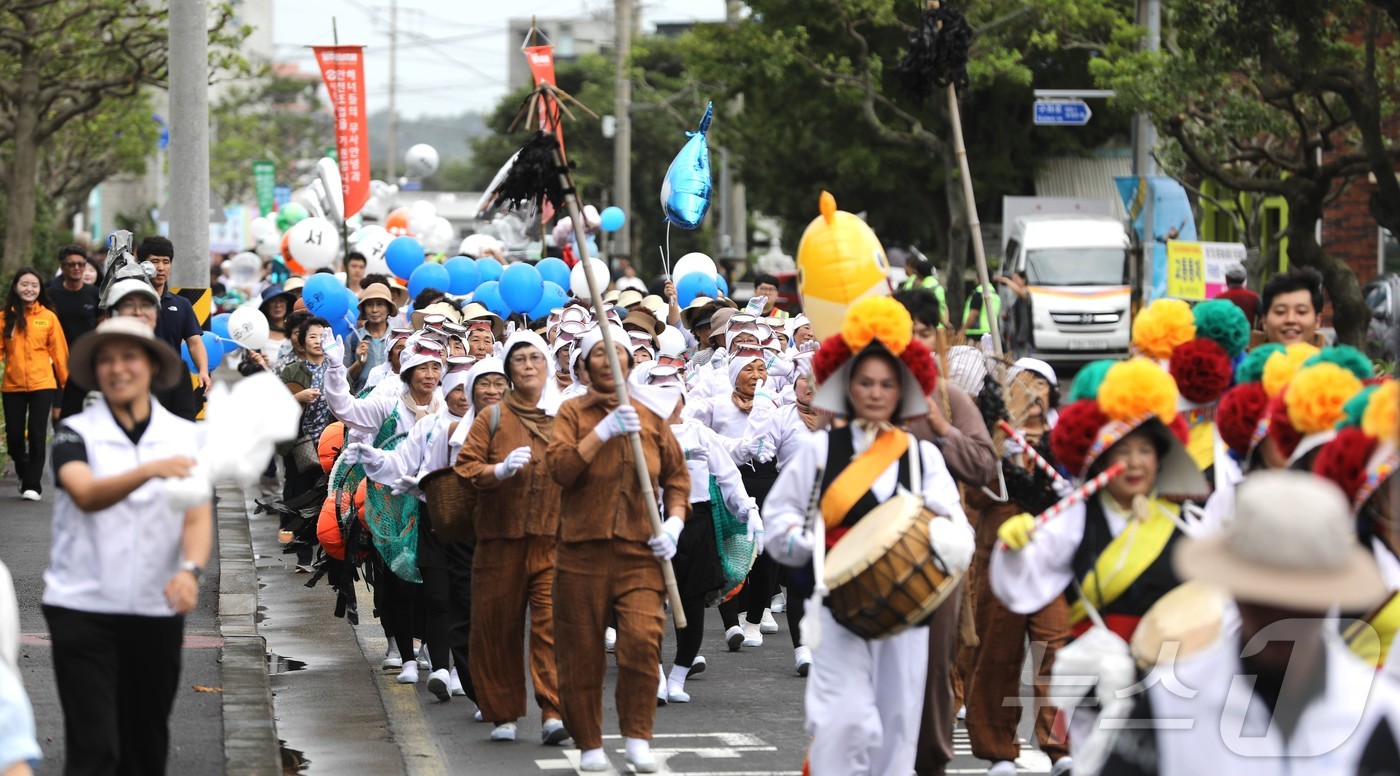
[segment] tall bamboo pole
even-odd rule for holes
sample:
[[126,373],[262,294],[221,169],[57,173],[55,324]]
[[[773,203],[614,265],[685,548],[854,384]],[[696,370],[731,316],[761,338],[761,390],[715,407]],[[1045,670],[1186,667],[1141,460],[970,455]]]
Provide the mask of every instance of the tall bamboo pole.
[[983,304],[981,315],[986,316],[993,342],[994,352],[999,359],[1003,354],[998,316],[993,313],[991,298],[995,293],[991,286],[987,263],[965,144],[963,136],[958,99],[955,87],[951,82],[947,87],[950,122],[952,127],[955,153],[958,160],[972,237],[974,252]]

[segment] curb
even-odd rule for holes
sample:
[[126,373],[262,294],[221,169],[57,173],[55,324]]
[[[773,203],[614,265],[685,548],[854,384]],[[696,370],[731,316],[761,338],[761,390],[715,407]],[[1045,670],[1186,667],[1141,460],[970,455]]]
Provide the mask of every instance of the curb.
[[223,733],[225,773],[240,776],[274,776],[283,773],[266,660],[266,641],[258,634],[255,620],[258,604],[256,569],[242,491],[232,487],[220,487],[216,513],[220,567],[219,612],[220,629],[224,642],[221,658]]

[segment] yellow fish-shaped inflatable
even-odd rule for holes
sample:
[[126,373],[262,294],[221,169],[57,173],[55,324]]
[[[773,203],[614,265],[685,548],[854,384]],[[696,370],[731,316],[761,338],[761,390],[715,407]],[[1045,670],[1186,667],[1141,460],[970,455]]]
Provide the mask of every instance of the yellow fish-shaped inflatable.
[[866,223],[852,213],[838,210],[833,195],[824,191],[820,198],[820,215],[809,224],[800,240],[796,257],[798,289],[802,299],[803,311],[810,321],[814,334],[822,340],[840,332],[847,307],[859,299],[869,295],[887,296],[891,294],[888,258],[878,238]]

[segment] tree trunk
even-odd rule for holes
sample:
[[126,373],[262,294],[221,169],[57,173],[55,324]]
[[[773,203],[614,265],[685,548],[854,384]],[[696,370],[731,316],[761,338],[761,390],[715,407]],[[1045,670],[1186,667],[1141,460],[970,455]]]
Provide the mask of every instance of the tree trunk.
[[944,185],[949,217],[947,248],[947,266],[943,281],[947,306],[946,315],[955,328],[961,328],[965,288],[966,263],[969,246],[969,234],[967,209],[959,179],[959,167],[950,146],[945,146],[942,155],[945,180]]
[[1311,185],[1306,190],[1295,192],[1288,197],[1290,221],[1288,230],[1289,240],[1288,250],[1290,263],[1313,268],[1321,272],[1332,307],[1333,321],[1338,344],[1346,344],[1365,349],[1365,337],[1371,313],[1364,302],[1360,285],[1354,272],[1342,261],[1324,252],[1316,239],[1316,227],[1322,216],[1322,196],[1312,196]]
[[3,261],[0,265],[0,274],[8,278],[18,269],[31,263],[37,199],[38,145],[36,141],[36,131],[39,117],[37,109],[38,77],[37,67],[30,62],[25,62],[20,73],[11,160],[5,172],[4,180],[7,196]]

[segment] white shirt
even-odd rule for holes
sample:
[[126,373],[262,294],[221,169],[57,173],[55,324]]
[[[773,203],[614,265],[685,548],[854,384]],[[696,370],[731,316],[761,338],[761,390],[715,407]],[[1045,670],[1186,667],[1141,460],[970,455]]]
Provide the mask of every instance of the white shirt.
[[[378,388],[364,399],[356,399],[350,394],[346,368],[340,363],[328,363],[323,386],[323,393],[333,414],[346,425],[348,442],[372,443],[384,421],[392,414],[397,413],[399,432],[403,433],[412,429],[418,420],[402,401],[402,392],[408,388],[399,382],[399,390],[392,393],[386,391],[381,393]],[[437,387],[429,404],[442,401],[441,389]]]
[[[112,507],[95,512],[81,511],[64,488],[57,489],[54,508],[53,538],[42,600],[44,604],[87,612],[162,617],[174,616],[163,589],[180,568],[185,515],[166,504],[164,479],[151,479]],[[149,424],[137,443],[132,442],[113,417],[104,400],[62,422],[54,440],[60,443],[62,435],[76,433],[83,441],[92,475],[101,480],[125,473],[145,463],[177,455],[194,458],[197,454],[195,424],[172,415],[153,399]]]
[[[709,477],[714,476],[727,508],[730,513],[743,520],[745,513],[756,505],[745,489],[740,472],[731,458],[722,441],[714,431],[698,422],[686,419],[681,424],[669,426],[685,454],[691,484],[690,503],[710,502]],[[695,450],[704,450],[706,458],[702,461],[695,456]]]
[[807,426],[795,404],[781,405],[777,410],[751,422],[748,431],[749,435],[762,438],[764,451],[776,451],[777,466],[780,471],[788,466],[814,433]]
[[[449,438],[448,429],[460,419],[453,415],[444,407],[442,411],[428,416],[418,421],[403,440],[392,450],[381,451],[378,457],[363,462],[366,475],[375,482],[385,485],[393,485],[397,480],[406,475],[418,476],[450,464],[445,462],[433,467],[435,448],[439,458],[446,458],[448,446],[437,444]],[[420,500],[426,500],[424,496],[419,495]]]

